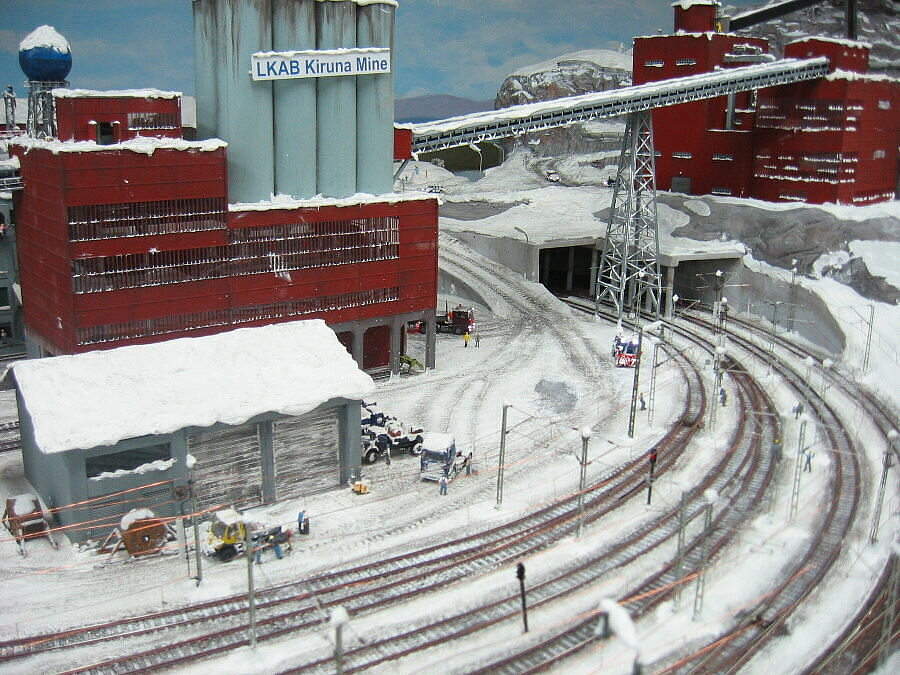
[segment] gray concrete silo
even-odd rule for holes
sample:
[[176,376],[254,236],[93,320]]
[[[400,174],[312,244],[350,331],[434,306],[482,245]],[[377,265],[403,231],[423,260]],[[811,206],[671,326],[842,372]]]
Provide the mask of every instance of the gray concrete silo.
[[[229,200],[233,202],[249,202],[268,199],[274,187],[274,161],[272,125],[273,116],[272,83],[253,81],[249,75],[252,53],[272,50],[271,0],[194,0],[195,41],[210,41],[211,48],[195,49],[202,57],[194,76],[199,81],[211,71],[216,75],[213,88],[205,84],[197,87],[198,119],[212,107],[216,111],[204,123],[204,129],[213,121],[215,135],[227,141]],[[211,69],[205,62],[208,54],[215,63]],[[207,31],[205,37],[197,31]]]
[[[274,126],[275,192],[301,198],[308,198],[317,194],[316,120],[317,81],[313,78],[273,81],[274,112]],[[308,0],[272,0],[273,51],[314,50],[316,46],[315,3]]]
[[[386,74],[366,75],[357,77],[357,191],[374,194],[392,192],[393,178],[392,171],[393,153],[394,89],[392,64],[391,72]],[[387,3],[360,5],[357,20],[357,43],[359,47],[389,47],[393,56],[395,7]]]
[[217,56],[219,37],[217,15],[206,7],[206,3],[200,0],[193,2],[194,38],[194,72],[197,138],[203,140],[216,137],[218,132],[217,109],[218,89],[217,85],[219,76],[217,71],[219,63]]
[[[317,111],[317,186],[320,193],[332,197],[343,197],[356,193],[357,139],[356,120],[357,116],[356,99],[356,77],[333,76],[318,78]],[[356,47],[356,23],[357,7],[354,2],[316,2],[317,46],[319,50]]]

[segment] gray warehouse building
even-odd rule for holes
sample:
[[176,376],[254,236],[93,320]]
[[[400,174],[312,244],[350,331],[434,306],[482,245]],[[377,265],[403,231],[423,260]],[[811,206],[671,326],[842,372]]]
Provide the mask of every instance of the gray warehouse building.
[[360,461],[360,400],[375,389],[372,379],[360,369],[329,327],[321,319],[234,330],[226,333],[16,363],[12,369],[17,394],[25,475],[72,542],[105,535],[132,508],[147,507],[159,515],[176,515],[182,505],[175,489],[188,483],[191,472],[200,510],[229,505],[243,508],[325,491],[345,484]]

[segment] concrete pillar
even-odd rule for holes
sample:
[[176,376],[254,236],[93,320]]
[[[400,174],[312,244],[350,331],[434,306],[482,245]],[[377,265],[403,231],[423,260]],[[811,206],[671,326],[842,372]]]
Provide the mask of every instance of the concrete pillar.
[[672,318],[673,308],[674,278],[675,270],[675,266],[666,267],[665,298],[665,318]]
[[426,310],[424,319],[426,327],[426,352],[425,356],[426,360],[425,365],[427,369],[434,369],[436,361],[435,355],[436,349],[436,327],[435,310]]
[[598,267],[598,248],[596,244],[592,250],[589,274],[589,297],[594,298],[596,294],[596,286]]
[[405,322],[395,317],[391,323],[390,350],[389,361],[391,374],[399,374],[400,370],[400,363],[399,358],[401,354],[402,332]]
[[575,247],[571,246],[568,250],[568,260],[566,282],[565,290],[570,293],[573,287],[573,283],[575,259]]
[[271,421],[257,423],[257,431],[261,462],[262,484],[262,495],[264,503],[272,503],[276,501],[275,478],[274,441],[274,423]]
[[364,335],[366,328],[358,325],[353,327],[352,332],[353,336],[352,347],[352,355],[357,364],[360,369],[363,369],[364,355]]
[[358,401],[348,401],[339,414],[340,438],[339,460],[340,464],[340,481],[342,485],[347,483],[351,477],[353,470],[360,466],[361,426],[360,428],[361,408]]

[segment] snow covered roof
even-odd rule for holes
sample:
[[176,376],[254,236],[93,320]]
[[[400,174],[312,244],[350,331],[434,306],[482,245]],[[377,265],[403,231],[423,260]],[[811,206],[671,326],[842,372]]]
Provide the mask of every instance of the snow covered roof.
[[811,41],[837,44],[851,48],[858,49],[862,48],[871,49],[871,43],[843,38],[836,38],[824,36],[806,36],[792,41],[787,42],[785,46],[793,44],[797,44]]
[[[187,127],[196,128],[196,102],[194,97],[181,95],[181,118],[183,127]],[[16,123],[24,126],[27,120],[28,98],[16,97],[15,119]],[[166,93],[178,94],[180,92],[159,92]],[[111,92],[98,92],[102,94],[108,94]],[[88,91],[86,90],[72,90],[75,91]],[[161,91],[159,90],[148,90],[151,91]]]
[[828,81],[836,81],[840,80],[896,83],[900,82],[900,79],[889,76],[891,75],[872,73],[862,73],[840,69],[837,69],[823,78]]
[[440,432],[426,432],[423,436],[422,444],[425,449],[438,452],[445,450],[456,442],[452,434]]
[[693,6],[697,5],[716,6],[720,6],[719,0],[677,0],[670,5],[673,7],[679,7],[683,10],[686,10]]
[[397,7],[399,3],[395,0],[315,0],[318,2],[341,2],[345,1],[354,2],[355,4],[363,6],[373,4],[383,4],[392,6]]
[[33,31],[20,42],[19,49],[22,51],[36,47],[46,47],[61,53],[70,53],[70,47],[69,43],[54,27],[47,25],[41,25]]
[[278,194],[272,196],[270,200],[248,203],[244,202],[229,204],[229,211],[235,212],[248,211],[262,211],[284,209],[291,209],[329,207],[337,206],[342,207],[376,203],[393,203],[431,199],[436,199],[435,195],[430,193],[410,191],[412,192],[379,194],[357,193],[347,197],[340,198],[326,197],[321,194],[307,199],[298,199],[289,195]]
[[10,144],[25,148],[26,152],[33,149],[49,150],[52,154],[90,152],[127,151],[143,154],[151,155],[157,150],[163,149],[184,151],[188,150],[213,151],[227,147],[227,143],[220,139],[212,139],[200,141],[189,141],[173,138],[136,138],[114,144],[102,145],[92,141],[61,141],[53,139],[41,139],[25,136],[18,136],[10,140]]
[[182,92],[160,90],[152,88],[140,89],[114,90],[71,89],[65,88],[54,88],[51,92],[54,98],[127,98],[168,99],[177,98],[182,96]]
[[372,379],[358,367],[331,329],[321,320],[305,320],[236,330],[209,336],[177,339],[153,344],[120,347],[110,350],[16,362],[12,367],[19,392],[31,416],[37,446],[46,454],[113,444],[124,439],[150,435],[167,434],[189,426],[207,427],[217,423],[240,424],[259,414],[273,412],[294,416],[303,414],[334,398],[361,399],[375,389]]

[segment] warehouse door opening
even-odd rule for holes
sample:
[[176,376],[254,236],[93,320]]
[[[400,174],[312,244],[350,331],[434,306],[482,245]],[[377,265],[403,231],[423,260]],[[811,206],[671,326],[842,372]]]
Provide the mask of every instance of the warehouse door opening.
[[337,411],[331,410],[322,413],[276,421],[274,427],[275,488],[277,500],[320,493],[338,486],[340,482],[340,426]]
[[239,508],[259,505],[263,502],[260,448],[257,424],[246,424],[218,430],[203,431],[188,437],[188,451],[196,460],[193,471],[198,504],[201,509],[229,505]]

